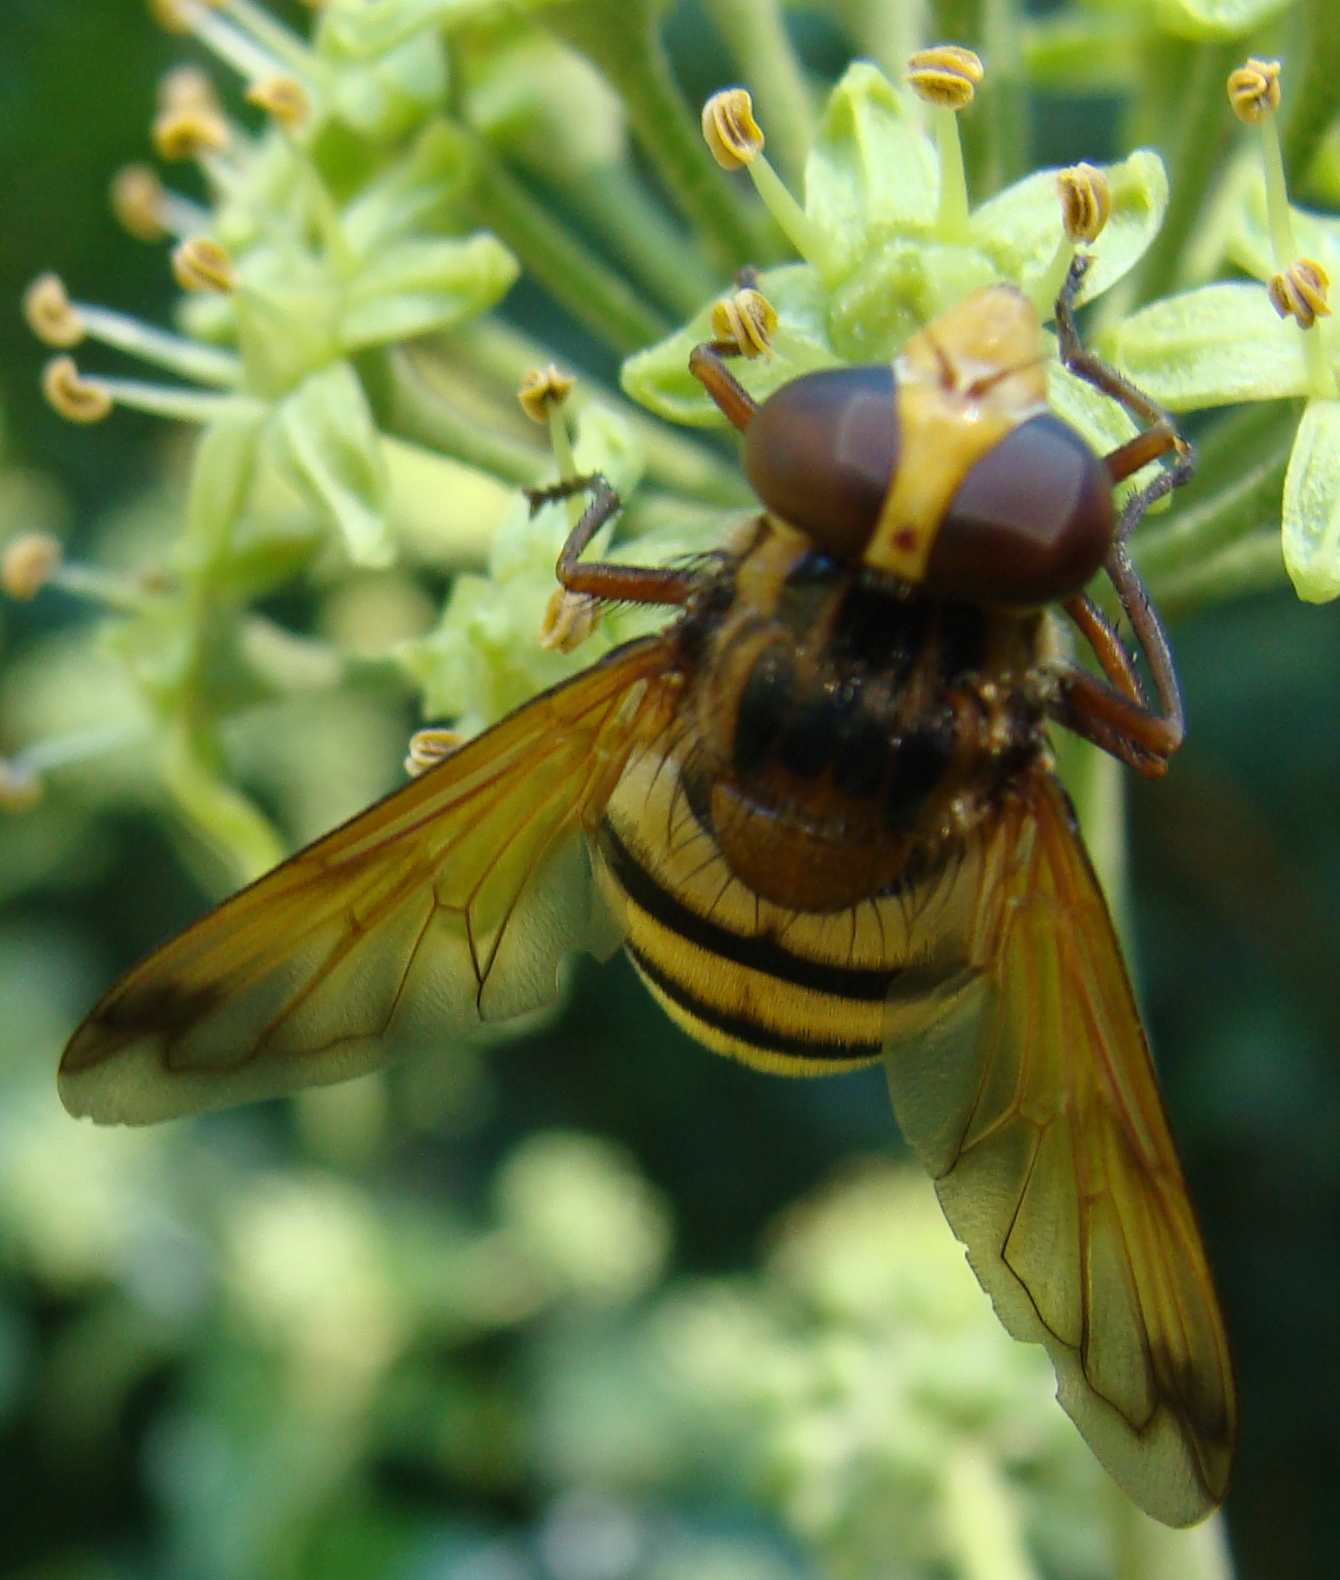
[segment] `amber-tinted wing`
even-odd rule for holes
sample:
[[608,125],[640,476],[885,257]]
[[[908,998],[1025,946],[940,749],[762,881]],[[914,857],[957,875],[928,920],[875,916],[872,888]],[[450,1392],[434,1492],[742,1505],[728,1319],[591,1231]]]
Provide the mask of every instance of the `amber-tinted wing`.
[[651,637],[616,650],[591,668],[530,702],[429,772],[406,785],[233,897],[132,970],[90,1013],[66,1048],[58,1084],[69,1111],[103,1122],[144,1123],[344,1079],[378,1066],[407,1043],[444,1042],[486,1020],[503,1020],[552,1000],[561,959],[584,947],[613,947],[609,921],[594,898],[584,841],[633,748],[657,730],[673,700],[665,641]]
[[1056,780],[1043,770],[988,840],[973,952],[982,971],[934,1033],[891,1048],[886,1062],[899,1125],[933,1177],[944,1210],[1006,1329],[1017,1338],[1044,1344],[1056,1368],[1059,1400],[1112,1476],[1143,1510],[1169,1525],[1189,1525],[1208,1514],[1225,1496],[1236,1433],[1236,1402],[1229,1353],[1207,1262],[1166,1123],[1144,1034],[1104,899]]

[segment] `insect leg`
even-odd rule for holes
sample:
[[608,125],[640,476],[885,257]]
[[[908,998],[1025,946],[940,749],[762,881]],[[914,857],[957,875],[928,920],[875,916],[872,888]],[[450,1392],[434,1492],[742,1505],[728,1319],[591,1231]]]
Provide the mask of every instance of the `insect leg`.
[[1058,673],[1059,688],[1048,710],[1062,723],[1106,749],[1149,778],[1161,775],[1184,737],[1183,706],[1166,633],[1126,549],[1126,539],[1152,503],[1190,478],[1194,463],[1192,451],[1167,412],[1122,375],[1083,346],[1074,319],[1074,300],[1091,260],[1076,256],[1056,304],[1055,316],[1061,359],[1068,369],[1120,404],[1143,430],[1104,458],[1113,485],[1165,455],[1173,458],[1150,482],[1130,495],[1122,509],[1104,566],[1150,670],[1157,698],[1156,706],[1150,703],[1114,628],[1083,594],[1063,606],[1089,642],[1107,679],[1103,681],[1072,665]]
[[1123,375],[1083,346],[1073,316],[1074,299],[1091,260],[1080,254],[1074,260],[1054,309],[1061,361],[1072,372],[1120,404],[1136,422],[1144,426],[1141,432],[1106,455],[1105,462],[1113,484],[1119,483],[1153,461],[1171,453],[1174,459],[1148,484],[1128,497],[1116,528],[1116,540],[1123,543],[1150,505],[1191,478],[1195,460],[1189,443],[1182,437],[1168,413]]
[[667,568],[640,567],[606,562],[579,563],[579,557],[597,533],[619,512],[622,501],[603,475],[598,473],[527,494],[533,507],[580,492],[590,493],[590,503],[567,537],[557,561],[556,576],[565,591],[595,599],[664,605],[682,605],[701,584],[702,578],[699,572]]
[[1157,707],[1150,704],[1115,629],[1084,594],[1071,599],[1062,606],[1090,643],[1107,679],[1103,680],[1074,665],[1065,665],[1056,673],[1057,689],[1048,705],[1048,713],[1068,728],[1099,745],[1146,777],[1159,777],[1166,771],[1168,759],[1180,746],[1184,731],[1183,706],[1166,635],[1123,545],[1115,545],[1106,566],[1148,662],[1157,695]]
[[729,342],[714,341],[702,343],[694,347],[689,356],[689,369],[730,422],[742,432],[747,428],[758,405],[725,365],[725,356],[738,354],[737,348]]

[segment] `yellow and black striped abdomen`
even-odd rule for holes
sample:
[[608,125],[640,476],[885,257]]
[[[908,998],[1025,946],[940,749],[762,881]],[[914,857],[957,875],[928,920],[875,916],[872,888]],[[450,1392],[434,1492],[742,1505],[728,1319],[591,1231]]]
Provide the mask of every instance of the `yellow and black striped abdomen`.
[[711,833],[693,812],[680,780],[677,760],[650,755],[627,773],[610,802],[596,842],[596,865],[601,891],[624,925],[626,950],[655,998],[687,1033],[711,1049],[772,1072],[804,1075],[840,1072],[876,1060],[892,1037],[909,1034],[938,1014],[943,994],[961,983],[968,966],[978,879],[956,858],[916,888],[872,897],[847,909],[823,913],[790,911],[754,893],[730,870]]

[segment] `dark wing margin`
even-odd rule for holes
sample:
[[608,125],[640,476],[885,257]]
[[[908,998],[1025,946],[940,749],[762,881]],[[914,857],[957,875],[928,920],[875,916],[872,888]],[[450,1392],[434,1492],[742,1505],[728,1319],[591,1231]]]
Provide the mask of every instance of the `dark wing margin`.
[[70,1113],[106,1123],[146,1123],[346,1079],[384,1064],[408,1044],[444,1043],[486,1021],[504,1020],[552,1001],[562,959],[584,948],[611,949],[617,935],[593,888],[585,842],[631,753],[664,726],[675,690],[668,639],[651,636],[616,649],[587,670],[532,700],[421,777],[405,785],[232,897],[131,970],[91,1011],[65,1049],[59,1076],[60,1095]]
[[1044,1345],[1056,1370],[1059,1400],[1113,1478],[1142,1509],[1167,1525],[1188,1526],[1209,1514],[1225,1497],[1237,1432],[1235,1380],[1209,1267],[1165,1118],[1146,1041],[1107,906],[1057,781],[1041,769],[986,839],[973,956],[980,970],[928,1037],[897,1042],[886,1058],[894,1109],[902,1130],[934,1180],[944,1212],[1008,1333]]

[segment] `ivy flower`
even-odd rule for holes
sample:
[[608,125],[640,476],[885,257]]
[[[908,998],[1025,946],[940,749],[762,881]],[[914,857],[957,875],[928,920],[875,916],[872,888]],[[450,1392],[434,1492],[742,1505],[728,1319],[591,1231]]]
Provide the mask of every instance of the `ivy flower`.
[[[312,0],[310,37],[287,27],[258,0],[151,0],[153,13],[210,59],[166,76],[151,121],[155,156],[190,170],[191,196],[139,165],[115,178],[112,206],[132,235],[172,249],[165,263],[181,291],[173,329],[141,323],[43,274],[24,302],[30,326],[53,351],[42,388],[71,422],[112,420],[118,406],[151,412],[195,430],[176,524],[129,570],[86,564],[49,536],[24,531],[0,555],[6,596],[79,595],[106,617],[85,656],[127,679],[135,702],[110,724],[144,744],[181,817],[248,877],[276,860],[285,842],[241,785],[227,727],[262,702],[357,684],[412,697],[427,717],[453,722],[414,737],[410,772],[660,617],[554,596],[554,561],[582,506],[567,483],[600,471],[625,504],[593,548],[604,558],[659,565],[711,550],[756,504],[738,473],[719,412],[687,366],[695,344],[724,341],[756,400],[810,369],[893,358],[912,334],[981,285],[1013,281],[1046,321],[1077,252],[1091,257],[1082,287],[1104,355],[1173,411],[1241,408],[1198,433],[1202,470],[1170,516],[1145,523],[1132,550],[1162,607],[1176,611],[1278,581],[1284,565],[1304,599],[1340,594],[1340,389],[1328,284],[1340,275],[1340,220],[1289,206],[1284,171],[1340,195],[1340,155],[1322,137],[1332,112],[1323,69],[1302,73],[1294,119],[1278,134],[1279,68],[1255,57],[1229,79],[1232,110],[1257,124],[1265,153],[1216,162],[1230,56],[1291,20],[1339,70],[1319,0],[1115,0],[1024,18],[1005,0],[984,38],[925,45],[918,6],[820,0],[861,57],[821,93],[793,49],[776,0],[705,0],[733,60],[704,106],[687,103],[668,64],[657,0]],[[784,1518],[854,1573],[870,1573],[889,1501],[872,1495],[861,1467],[884,1447],[887,1416],[863,1411],[867,1377],[916,1405],[920,1443],[889,1472],[923,1566],[992,1562],[964,1533],[983,1488],[1013,1574],[1029,1573],[1027,1526],[1043,1504],[1010,1465],[1036,1462],[1054,1489],[1071,1486],[1056,1414],[1031,1415],[1034,1379],[978,1361],[926,1391],[902,1348],[942,1319],[915,1312],[892,1338],[838,1289],[865,1254],[831,1262],[829,1226],[787,1238],[770,1274],[819,1333],[791,1396],[744,1404],[775,1415]],[[1026,89],[1055,86],[1144,96],[1123,132],[1124,158],[1024,170]],[[368,652],[343,639],[332,611],[347,588],[424,571],[437,612]],[[42,775],[107,749],[105,729],[37,741],[0,767],[0,801],[16,812],[36,800]],[[1049,403],[1102,453],[1130,438],[1129,418],[1048,354]],[[580,1280],[629,1297],[658,1276],[665,1235],[649,1207],[637,1277],[594,1254]],[[574,1166],[567,1152],[515,1186],[513,1208],[537,1214]],[[297,584],[319,610],[315,635],[290,629],[258,604]],[[807,1457],[835,1418],[863,1454],[824,1466]],[[784,1379],[795,1312],[767,1327],[768,1361]],[[1223,1574],[1222,1562],[1170,1546],[1173,1573]],[[563,324],[561,348],[528,332],[537,299]],[[98,345],[139,361],[148,377],[97,372]],[[868,1193],[881,1223],[902,1185]]]

